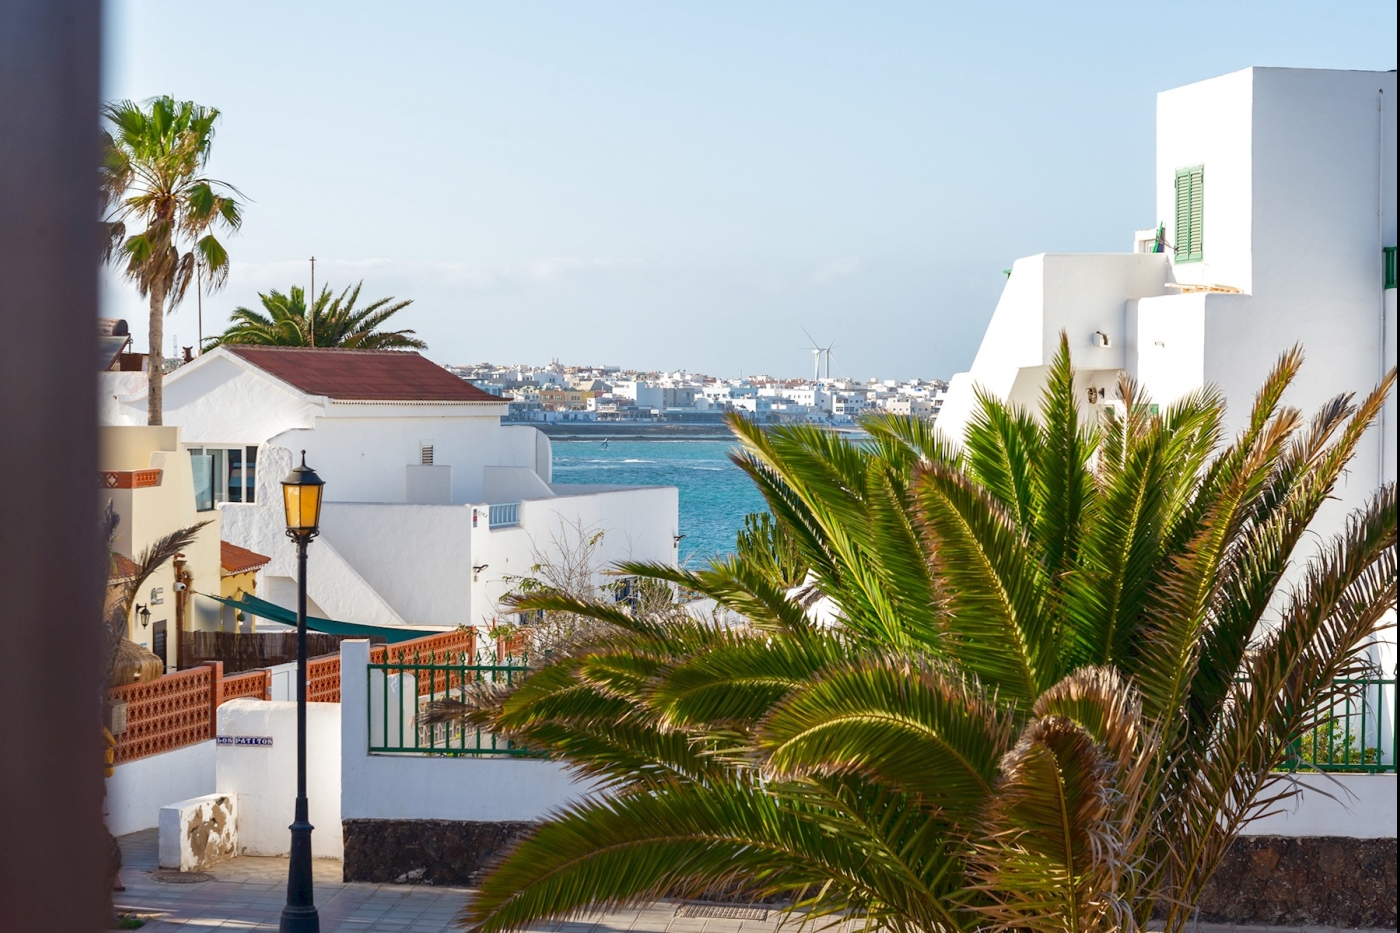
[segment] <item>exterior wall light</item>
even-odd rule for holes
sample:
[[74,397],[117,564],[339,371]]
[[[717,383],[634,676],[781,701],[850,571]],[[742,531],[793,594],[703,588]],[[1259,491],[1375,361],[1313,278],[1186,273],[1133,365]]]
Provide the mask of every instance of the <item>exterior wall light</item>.
[[150,617],[151,613],[147,605],[138,604],[136,608],[136,612],[141,624],[143,630],[149,626]]
[[319,521],[324,483],[315,472],[305,462],[305,450],[301,450],[302,462],[292,470],[282,482],[287,530],[287,534],[295,540],[309,540],[319,534]]

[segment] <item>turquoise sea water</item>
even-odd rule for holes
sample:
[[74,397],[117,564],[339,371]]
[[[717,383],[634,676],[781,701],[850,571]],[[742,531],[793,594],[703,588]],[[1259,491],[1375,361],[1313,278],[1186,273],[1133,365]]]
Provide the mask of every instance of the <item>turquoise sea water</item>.
[[733,552],[737,532],[747,514],[765,509],[764,501],[746,475],[725,456],[734,444],[723,440],[658,440],[632,441],[612,439],[604,449],[601,440],[557,440],[553,441],[553,482],[558,483],[589,483],[669,485],[678,487],[680,533],[686,536],[680,543],[679,555],[683,565],[698,566],[711,556]]

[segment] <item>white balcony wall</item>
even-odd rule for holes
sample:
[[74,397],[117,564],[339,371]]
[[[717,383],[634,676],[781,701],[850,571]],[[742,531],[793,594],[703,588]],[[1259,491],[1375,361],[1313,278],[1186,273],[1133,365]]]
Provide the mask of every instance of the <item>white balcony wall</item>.
[[[602,530],[603,535],[593,559],[600,570],[620,561],[652,561],[670,564],[676,560],[675,540],[678,492],[674,487],[630,487],[554,484],[555,497],[522,501],[519,526],[491,530],[484,507],[472,532],[473,565],[485,566],[472,585],[472,624],[490,626],[505,609],[499,602],[515,586],[510,578],[532,575],[532,565],[577,546],[580,539]],[[600,573],[597,583],[611,579]]]
[[560,762],[496,757],[473,758],[418,755],[368,755],[369,729],[368,642],[348,640],[341,644],[342,693],[340,819],[429,819],[490,822],[538,820],[587,794],[591,786],[576,782]]
[[502,467],[485,467],[484,474],[484,492],[482,500],[489,504],[498,504],[515,502],[527,499],[552,498],[555,493],[534,470],[528,467]]
[[[412,626],[452,626],[470,624],[469,608],[471,603],[470,568],[474,560],[469,506],[400,505],[330,502],[323,507],[322,540],[333,546],[403,622]],[[333,618],[356,622],[362,621],[350,613]],[[355,606],[345,608],[353,614]]]
[[[1085,384],[1113,388],[1118,371],[1125,366],[1125,349],[1129,336],[1125,313],[1127,301],[1165,294],[1166,257],[1159,254],[1043,254],[1016,260],[970,371],[955,375],[936,422],[941,432],[952,440],[960,438],[975,409],[976,389],[1033,408],[1037,408],[1046,373],[1058,349],[1061,330],[1067,335],[1076,367],[1092,375]],[[1111,345],[1099,348],[1091,341],[1096,331],[1107,335]]]

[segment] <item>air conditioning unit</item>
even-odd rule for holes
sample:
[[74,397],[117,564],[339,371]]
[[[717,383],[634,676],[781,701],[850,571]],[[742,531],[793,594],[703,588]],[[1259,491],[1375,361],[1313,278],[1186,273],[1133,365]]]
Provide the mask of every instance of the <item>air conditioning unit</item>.
[[1105,348],[1112,346],[1111,341],[1109,336],[1101,331],[1095,331],[1091,337],[1091,345],[1096,347]]

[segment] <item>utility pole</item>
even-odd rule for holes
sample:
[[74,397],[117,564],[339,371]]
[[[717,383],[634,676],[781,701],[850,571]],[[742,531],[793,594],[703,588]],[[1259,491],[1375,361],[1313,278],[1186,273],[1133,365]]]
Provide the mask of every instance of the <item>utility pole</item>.
[[307,302],[308,314],[309,344],[313,349],[315,345],[314,312],[315,297],[314,278],[315,256],[313,255],[310,260],[311,268],[311,290]]
[[197,284],[197,330],[198,336],[196,349],[197,353],[202,353],[203,332],[202,331],[202,276],[200,263],[197,257],[196,262]]

